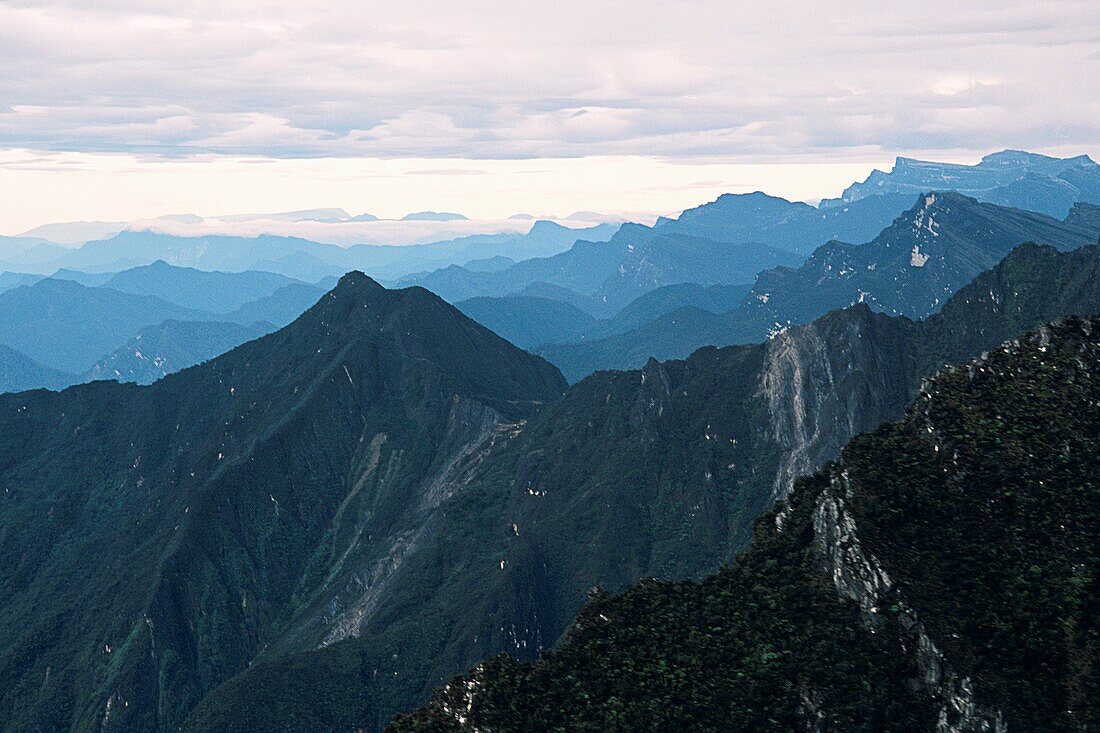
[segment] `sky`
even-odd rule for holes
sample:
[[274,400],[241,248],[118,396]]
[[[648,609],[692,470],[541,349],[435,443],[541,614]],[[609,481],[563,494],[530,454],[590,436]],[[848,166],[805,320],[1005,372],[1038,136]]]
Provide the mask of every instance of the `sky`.
[[847,184],[902,155],[966,163],[1008,146],[1059,155],[1100,152],[1100,4],[1092,0],[949,2],[743,2],[716,0],[501,2],[309,2],[302,0],[0,0],[0,232],[13,233],[47,222],[75,219],[132,219],[185,212],[209,215],[333,206],[390,217],[421,209],[456,210],[487,221],[522,212],[567,216],[572,210],[666,213],[710,199],[724,191],[764,190],[791,198],[835,196]]

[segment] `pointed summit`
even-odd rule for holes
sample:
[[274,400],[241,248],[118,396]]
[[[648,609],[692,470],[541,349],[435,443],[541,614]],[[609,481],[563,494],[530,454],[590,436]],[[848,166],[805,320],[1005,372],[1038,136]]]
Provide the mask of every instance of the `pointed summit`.
[[[183,716],[210,688],[247,667],[279,632],[288,649],[309,649],[357,634],[374,594],[435,527],[434,512],[446,498],[464,487],[463,465],[568,386],[557,368],[509,343],[422,288],[387,290],[362,272],[350,272],[293,323],[199,365],[172,374],[147,387],[98,381],[55,393],[42,391],[0,396],[0,435],[36,437],[34,441],[6,440],[0,447],[0,464],[29,478],[18,482],[19,497],[0,502],[0,527],[20,526],[20,553],[28,563],[19,583],[0,570],[0,583],[9,590],[0,621],[11,627],[14,610],[34,603],[42,612],[21,620],[29,637],[39,639],[26,679],[41,680],[47,667],[58,686],[33,693],[45,709],[70,710],[102,706],[97,689],[80,681],[102,679],[125,703],[111,712],[117,730],[145,729],[167,698],[173,701],[162,730],[178,730]],[[62,502],[99,508],[92,514],[67,516],[64,527],[44,519]],[[23,654],[23,642],[10,635],[0,641],[0,660]],[[213,599],[234,598],[210,624],[207,609]],[[86,471],[94,455],[94,480]],[[95,579],[73,586],[71,578]]]
[[385,289],[382,285],[372,278],[361,271],[357,270],[346,272],[337,282],[333,292],[354,292],[358,289],[364,288],[373,289]]

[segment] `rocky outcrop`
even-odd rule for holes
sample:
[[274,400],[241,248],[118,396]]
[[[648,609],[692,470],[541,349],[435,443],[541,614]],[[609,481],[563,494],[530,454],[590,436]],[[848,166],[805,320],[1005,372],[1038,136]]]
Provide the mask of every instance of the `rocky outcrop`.
[[854,516],[847,510],[846,501],[851,496],[847,473],[839,469],[831,475],[830,485],[818,496],[813,515],[814,551],[823,570],[830,575],[836,592],[859,606],[862,619],[871,632],[878,632],[889,623],[904,634],[903,646],[913,657],[920,676],[913,683],[930,691],[938,707],[936,733],[1007,733],[1001,712],[982,707],[975,698],[970,678],[955,673],[915,613],[907,604],[878,559],[862,546]]
[[767,431],[781,451],[772,490],[772,501],[784,499],[792,489],[795,478],[810,473],[835,456],[851,437],[899,416],[908,397],[909,344],[902,337],[907,324],[877,315],[864,305],[831,314],[809,325],[784,331],[768,342],[759,388],[768,412]]

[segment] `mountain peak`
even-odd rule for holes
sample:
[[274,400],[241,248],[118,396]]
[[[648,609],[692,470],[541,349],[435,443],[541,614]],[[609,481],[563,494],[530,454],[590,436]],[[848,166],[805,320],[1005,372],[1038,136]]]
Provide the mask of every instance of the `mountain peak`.
[[1008,149],[985,155],[981,160],[980,165],[1002,165],[1006,166],[1019,165],[1025,165],[1041,161],[1050,161],[1055,159],[1047,156],[1014,149]]
[[372,290],[384,290],[385,288],[375,280],[361,271],[357,270],[353,270],[348,272],[341,276],[332,292],[338,293],[345,292],[350,293],[365,288]]
[[989,154],[982,158],[979,165],[988,167],[999,166],[1010,167],[1027,166],[1039,164],[1062,163],[1081,165],[1096,164],[1089,156],[1084,154],[1068,158],[1061,158],[1014,149],[1008,149]]
[[539,219],[534,222],[528,232],[529,235],[534,234],[542,234],[559,232],[568,228],[552,220]]
[[423,211],[410,213],[402,217],[402,221],[435,221],[439,222],[456,221],[464,221],[469,219],[464,215],[459,213],[449,212]]

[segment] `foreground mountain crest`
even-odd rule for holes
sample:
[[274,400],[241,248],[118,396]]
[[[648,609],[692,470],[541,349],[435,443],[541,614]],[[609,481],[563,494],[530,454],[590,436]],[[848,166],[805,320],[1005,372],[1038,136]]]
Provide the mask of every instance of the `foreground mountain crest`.
[[862,731],[1087,731],[1100,724],[1095,657],[1100,632],[1095,611],[1100,553],[1100,318],[1070,318],[1022,337],[928,382],[901,422],[853,440],[838,461],[800,483],[787,505],[759,520],[755,545],[727,568],[697,584],[647,581],[616,598],[597,593],[585,607],[564,644],[531,666],[498,656],[442,688],[426,707],[391,724],[389,731],[661,730]]

